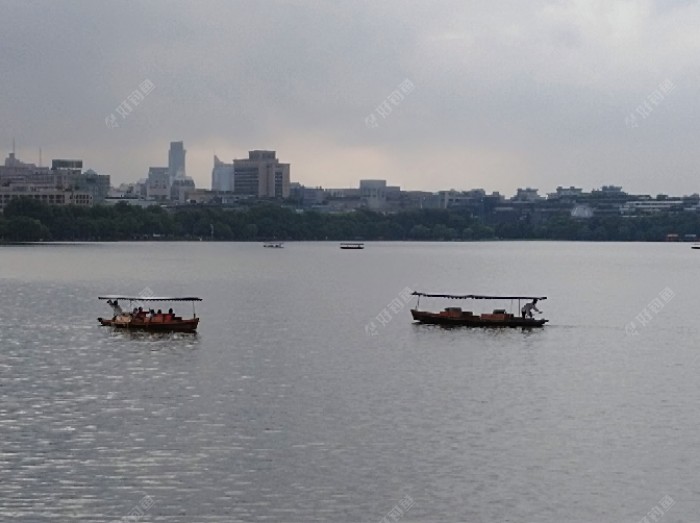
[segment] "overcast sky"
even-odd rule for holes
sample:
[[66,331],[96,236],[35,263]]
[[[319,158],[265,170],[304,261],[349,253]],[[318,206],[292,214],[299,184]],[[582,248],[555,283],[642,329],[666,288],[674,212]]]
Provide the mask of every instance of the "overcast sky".
[[[428,190],[484,188],[512,195],[517,187],[537,187],[543,195],[560,185],[593,188],[616,183],[631,192],[682,194],[700,193],[699,153],[700,3],[688,0],[583,0],[561,1],[486,0],[422,1],[198,0],[194,1],[0,0],[3,22],[0,37],[0,141],[5,157],[15,137],[19,159],[37,163],[41,147],[44,165],[52,158],[82,158],[86,167],[112,176],[113,185],[145,177],[149,166],[166,165],[169,141],[184,140],[187,151],[187,172],[200,187],[210,187],[214,152],[224,161],[245,157],[249,149],[275,149],[282,161],[291,163],[291,179],[309,186],[338,187],[357,186],[360,178],[382,178],[403,188]],[[124,117],[115,109],[148,79],[155,87]],[[407,79],[414,87],[400,100],[387,103],[387,97]],[[105,119],[114,114],[117,127],[108,126]]]

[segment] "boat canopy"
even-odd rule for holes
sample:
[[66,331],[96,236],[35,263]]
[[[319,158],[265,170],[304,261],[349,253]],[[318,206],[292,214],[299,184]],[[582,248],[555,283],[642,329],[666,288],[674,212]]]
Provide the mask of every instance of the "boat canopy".
[[443,298],[454,299],[497,300],[530,300],[534,299],[541,300],[545,300],[548,298],[541,296],[500,296],[478,295],[461,295],[439,294],[431,294],[414,291],[412,295],[423,297]]
[[98,299],[103,300],[114,300],[137,301],[186,301],[191,302],[198,301],[202,301],[202,299],[198,297],[146,297],[140,296],[132,297],[134,296],[111,295],[105,296],[99,296]]

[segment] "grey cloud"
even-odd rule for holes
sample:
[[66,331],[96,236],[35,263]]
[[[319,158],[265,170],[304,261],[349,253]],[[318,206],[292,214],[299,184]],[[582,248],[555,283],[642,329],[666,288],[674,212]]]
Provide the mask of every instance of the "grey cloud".
[[[190,153],[188,169],[200,185],[208,185],[213,148],[225,159],[253,147],[295,147],[279,151],[282,158],[295,158],[291,176],[309,184],[336,185],[335,181],[381,176],[407,187],[438,189],[437,183],[464,189],[479,185],[512,193],[517,185],[531,184],[548,191],[561,183],[589,186],[594,183],[617,182],[637,191],[695,192],[693,135],[698,132],[694,94],[697,85],[700,7],[694,2],[571,1],[567,2],[427,2],[195,1],[116,2],[77,0],[28,2],[0,1],[0,8],[12,22],[0,36],[2,83],[0,140],[9,145],[13,135],[28,151],[43,146],[46,154],[84,157],[87,165],[113,175],[116,183],[144,175],[148,166],[164,162],[168,141],[183,139]],[[157,88],[115,129],[107,129],[103,119],[147,77]],[[677,86],[635,130],[625,126],[625,119],[667,78]],[[407,77],[416,87],[374,130],[364,120]],[[352,166],[320,154],[364,159]],[[441,172],[425,177],[431,158],[435,158]]]

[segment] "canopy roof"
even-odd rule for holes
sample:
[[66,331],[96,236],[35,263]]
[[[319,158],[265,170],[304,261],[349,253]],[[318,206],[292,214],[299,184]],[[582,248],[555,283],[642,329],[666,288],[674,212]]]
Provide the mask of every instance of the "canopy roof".
[[533,300],[531,299],[544,300],[548,298],[541,296],[500,296],[478,295],[461,295],[439,294],[431,294],[414,291],[412,295],[428,297],[456,299],[473,299],[477,300],[481,299],[490,300]]
[[115,300],[138,301],[202,301],[202,299],[197,297],[146,297],[140,296],[132,297],[134,296],[111,295],[105,296],[99,296],[98,299],[103,300]]

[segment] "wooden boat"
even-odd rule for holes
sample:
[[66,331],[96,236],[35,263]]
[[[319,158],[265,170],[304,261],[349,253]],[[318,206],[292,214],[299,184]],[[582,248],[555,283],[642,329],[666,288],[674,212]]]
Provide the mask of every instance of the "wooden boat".
[[411,293],[419,298],[415,309],[411,309],[411,313],[414,320],[419,323],[447,326],[488,327],[542,327],[548,320],[540,318],[525,317],[512,314],[503,309],[496,309],[491,313],[474,314],[473,312],[464,310],[460,307],[448,307],[439,312],[420,311],[418,308],[421,297],[440,298],[466,300],[509,300],[513,302],[517,300],[518,304],[517,312],[521,310],[520,305],[521,301],[540,300],[545,300],[547,297],[516,296],[455,295],[437,294],[430,294],[418,292]]
[[283,248],[283,242],[267,242],[263,244],[263,247],[268,248]]
[[358,242],[343,242],[339,245],[341,249],[352,250],[357,250],[364,249],[364,243]]
[[129,311],[133,302],[193,302],[192,318],[184,318],[170,313],[150,314],[145,311],[132,310],[132,312],[125,312],[114,316],[110,319],[99,317],[98,322],[103,326],[108,326],[121,329],[138,330],[154,332],[181,332],[192,333],[196,332],[199,321],[194,308],[194,302],[203,300],[197,297],[145,297],[118,296],[101,296],[97,299],[113,302],[120,300],[129,302]]

